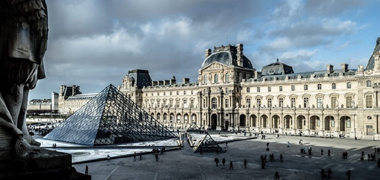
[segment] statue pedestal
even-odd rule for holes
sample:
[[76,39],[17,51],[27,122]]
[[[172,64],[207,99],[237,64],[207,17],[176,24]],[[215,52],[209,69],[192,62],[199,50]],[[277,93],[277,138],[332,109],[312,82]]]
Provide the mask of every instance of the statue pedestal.
[[1,158],[0,163],[0,179],[42,179],[61,180],[65,179],[90,180],[92,176],[82,174],[77,172],[72,166],[71,159],[71,155],[69,154],[42,149],[38,152],[29,152],[25,158],[13,158],[11,159]]

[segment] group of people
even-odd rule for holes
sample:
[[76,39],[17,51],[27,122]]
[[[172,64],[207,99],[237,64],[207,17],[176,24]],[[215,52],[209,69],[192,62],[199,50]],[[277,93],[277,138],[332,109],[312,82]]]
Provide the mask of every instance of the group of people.
[[[215,162],[217,167],[218,167],[219,161],[219,159],[217,158],[215,158],[214,161]],[[230,161],[230,170],[233,170],[233,163],[234,162]],[[222,161],[222,165],[224,166],[226,162],[225,158],[223,158]],[[244,159],[244,164],[246,169],[247,162],[246,159]]]
[[347,159],[348,157],[348,152],[346,151],[342,153],[342,157],[343,159]]
[[325,172],[323,168],[321,171],[321,175],[322,179],[326,178],[326,176],[329,180],[330,179],[332,172],[333,171],[329,168],[328,167],[327,174]]

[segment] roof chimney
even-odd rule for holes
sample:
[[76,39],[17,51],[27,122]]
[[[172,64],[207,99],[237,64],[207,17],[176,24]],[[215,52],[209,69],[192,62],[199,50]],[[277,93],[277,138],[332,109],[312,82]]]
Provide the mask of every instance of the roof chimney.
[[333,73],[333,65],[329,64],[327,66],[327,73],[330,73],[328,74]]
[[341,66],[341,71],[343,72],[347,72],[348,70],[348,64],[342,63]]
[[241,67],[243,66],[243,44],[237,44],[237,65]]
[[211,54],[211,49],[206,49],[205,52],[205,58],[209,57]]

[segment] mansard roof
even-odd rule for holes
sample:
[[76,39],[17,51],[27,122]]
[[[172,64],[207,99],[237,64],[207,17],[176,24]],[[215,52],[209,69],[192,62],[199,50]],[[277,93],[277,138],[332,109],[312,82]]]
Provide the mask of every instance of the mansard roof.
[[276,59],[278,60],[274,63],[272,63],[263,67],[261,73],[262,71],[262,76],[271,75],[279,75],[290,74],[294,73],[292,66],[290,66],[286,64],[279,62],[279,59]]
[[[205,59],[203,63],[201,68],[203,68],[214,62],[218,62],[223,64],[228,65],[238,66],[237,61],[238,51],[237,53],[237,48],[236,46],[228,45],[229,46],[214,47],[214,53],[213,53]],[[253,67],[251,61],[243,54],[242,53],[243,68],[246,68],[253,69]]]
[[368,63],[365,69],[365,70],[369,70],[374,68],[374,62],[375,60],[373,54],[375,54],[375,53],[380,51],[380,36],[378,39],[377,37],[376,45],[372,54],[370,58],[369,59]]

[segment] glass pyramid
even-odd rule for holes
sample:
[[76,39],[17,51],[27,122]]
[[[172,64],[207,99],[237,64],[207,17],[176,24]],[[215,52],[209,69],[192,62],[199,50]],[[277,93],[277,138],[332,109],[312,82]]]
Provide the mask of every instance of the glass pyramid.
[[171,131],[166,128],[151,116],[115,87],[113,85],[109,85],[87,103],[84,105],[55,129],[44,137],[45,139],[61,141],[85,145],[91,146],[116,144],[132,142],[160,140],[177,137]]

